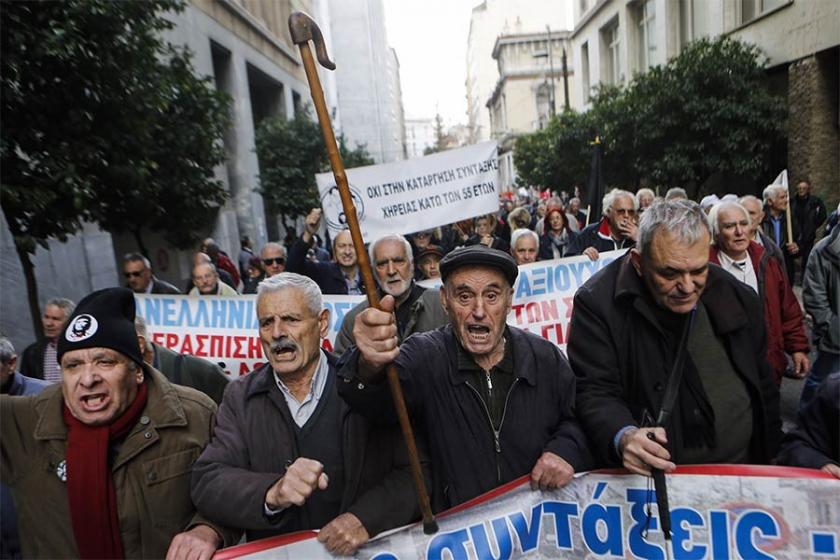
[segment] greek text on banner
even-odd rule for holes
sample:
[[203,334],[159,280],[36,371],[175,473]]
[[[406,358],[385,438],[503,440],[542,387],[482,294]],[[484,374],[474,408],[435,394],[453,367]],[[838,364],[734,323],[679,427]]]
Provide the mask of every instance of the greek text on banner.
[[[399,162],[348,169],[346,173],[362,231],[363,238],[368,241],[385,234],[406,234],[443,225],[498,210],[498,173],[497,146],[495,142],[486,142]],[[316,174],[323,212],[331,235],[345,228],[346,222],[333,173]]]

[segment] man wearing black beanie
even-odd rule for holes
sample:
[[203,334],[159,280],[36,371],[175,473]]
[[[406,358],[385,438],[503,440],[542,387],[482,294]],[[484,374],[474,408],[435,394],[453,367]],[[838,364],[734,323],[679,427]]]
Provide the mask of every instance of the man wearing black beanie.
[[210,558],[230,533],[197,517],[189,496],[190,467],[208,441],[216,407],[205,394],[169,383],[164,376],[142,361],[134,328],[135,304],[133,293],[126,288],[111,288],[90,293],[79,303],[58,340],[57,353],[63,379],[34,397],[0,398],[0,427],[2,452],[0,478],[11,486],[17,507],[22,549],[24,557],[127,558]]

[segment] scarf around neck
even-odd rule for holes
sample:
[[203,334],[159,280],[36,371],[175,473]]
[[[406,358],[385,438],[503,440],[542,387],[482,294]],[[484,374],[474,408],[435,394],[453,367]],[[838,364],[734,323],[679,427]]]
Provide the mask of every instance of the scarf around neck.
[[99,426],[89,426],[75,418],[64,403],[63,408],[63,419],[68,428],[67,453],[67,490],[71,521],[80,559],[124,559],[124,551],[120,533],[116,494],[108,458],[109,445],[124,439],[136,424],[146,404],[148,391],[147,383],[141,383],[135,399],[119,418],[109,425]]

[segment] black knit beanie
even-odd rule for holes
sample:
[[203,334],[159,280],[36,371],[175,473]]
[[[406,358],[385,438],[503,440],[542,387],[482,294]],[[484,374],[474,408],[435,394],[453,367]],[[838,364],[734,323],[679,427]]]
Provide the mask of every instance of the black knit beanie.
[[121,353],[142,367],[143,360],[140,350],[134,323],[136,308],[133,292],[127,288],[117,287],[95,291],[84,297],[77,305],[57,343],[57,358],[60,363],[63,354],[69,351],[87,348],[100,347],[108,348]]

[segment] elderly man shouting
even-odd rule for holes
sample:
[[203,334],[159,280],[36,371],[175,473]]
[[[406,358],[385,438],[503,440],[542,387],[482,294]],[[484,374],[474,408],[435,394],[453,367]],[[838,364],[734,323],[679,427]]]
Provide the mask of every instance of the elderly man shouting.
[[257,312],[263,351],[268,363],[230,383],[224,395],[212,441],[195,465],[191,493],[199,510],[217,522],[245,531],[249,540],[309,529],[320,529],[319,539],[332,553],[349,554],[377,533],[410,522],[418,516],[406,451],[395,429],[374,429],[363,417],[348,410],[336,392],[337,383],[334,357],[319,347],[329,328],[330,312],[324,308],[320,289],[312,279],[293,273],[281,273],[261,282],[258,289]]
[[62,383],[48,387],[35,397],[0,397],[0,426],[2,455],[0,478],[13,489],[24,558],[211,558],[226,532],[218,532],[196,515],[188,493],[190,468],[209,439],[216,406],[207,396],[192,389],[170,384],[164,376],[143,362],[134,329],[135,304],[132,292],[124,288],[111,288],[91,293],[80,302],[58,341],[58,357],[62,372]]
[[433,506],[438,510],[456,505],[529,472],[533,487],[555,488],[565,484],[588,463],[586,441],[574,418],[575,379],[567,362],[557,347],[546,340],[506,324],[518,270],[511,255],[480,244],[452,251],[441,262],[442,286],[439,294],[452,324],[433,331],[413,335],[398,346],[398,334],[392,309],[395,301],[388,295],[381,302],[385,311],[369,308],[355,318],[354,335],[358,347],[343,356],[341,374],[347,382],[339,383],[339,391],[352,408],[380,422],[397,423],[387,383],[383,382],[385,365],[395,361],[409,411],[428,438],[434,472]]

